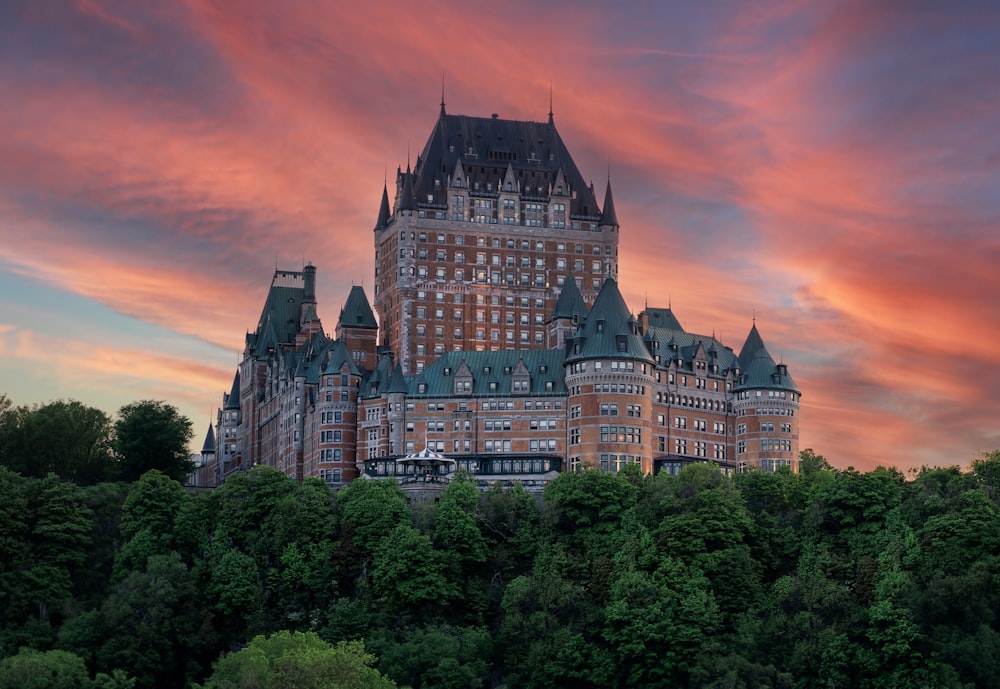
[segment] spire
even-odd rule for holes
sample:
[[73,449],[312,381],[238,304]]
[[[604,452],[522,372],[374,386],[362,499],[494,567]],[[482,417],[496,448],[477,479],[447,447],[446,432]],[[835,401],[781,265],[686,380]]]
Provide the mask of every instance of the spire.
[[739,359],[741,366],[745,369],[749,363],[761,350],[769,356],[764,343],[754,322],[751,329],[739,354]]
[[618,227],[619,225],[615,210],[610,182],[610,173],[608,179],[604,204],[600,220],[600,225],[612,225]]
[[213,454],[216,452],[216,443],[214,431],[212,424],[209,423],[207,432],[201,452],[202,455]]
[[549,321],[560,319],[573,319],[574,315],[577,316],[577,320],[582,320],[587,316],[588,310],[585,302],[577,286],[574,276],[571,272],[567,277],[557,300],[552,314]]
[[412,211],[416,210],[416,203],[413,189],[411,169],[409,163],[407,164],[402,191],[402,196],[400,200],[399,210],[407,210]]
[[383,194],[378,217],[374,230],[377,231],[385,229],[387,226],[391,213],[389,205],[387,190],[387,186],[384,182]]
[[240,410],[240,374],[237,369],[230,393],[226,396],[224,408],[226,410]]

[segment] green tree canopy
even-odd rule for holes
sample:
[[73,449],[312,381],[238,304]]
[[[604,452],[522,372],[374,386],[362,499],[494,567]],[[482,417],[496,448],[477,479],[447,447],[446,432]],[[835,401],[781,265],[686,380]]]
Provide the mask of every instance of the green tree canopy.
[[110,417],[102,411],[73,400],[58,400],[30,408],[13,408],[8,398],[4,397],[0,399],[0,462],[25,476],[42,477],[52,472],[61,478],[81,484],[92,484],[110,478],[112,468],[110,442],[112,426]]
[[314,633],[281,631],[270,636],[256,636],[246,648],[226,656],[216,663],[214,671],[202,689],[393,689],[396,684],[374,669],[375,657],[366,653],[362,642],[341,642],[335,645],[327,644]]
[[156,469],[182,483],[195,467],[188,454],[188,444],[193,434],[191,421],[172,406],[162,401],[144,400],[121,407],[114,425],[113,449],[117,460],[118,477],[122,480],[133,481],[149,470]]

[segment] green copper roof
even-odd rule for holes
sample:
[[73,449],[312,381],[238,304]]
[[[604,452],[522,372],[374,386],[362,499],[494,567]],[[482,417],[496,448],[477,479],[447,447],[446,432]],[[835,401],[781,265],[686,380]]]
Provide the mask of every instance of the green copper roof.
[[566,364],[585,359],[628,359],[639,360],[655,363],[653,358],[643,341],[636,321],[629,311],[614,279],[608,276],[586,319],[573,338],[570,352],[566,359]]
[[684,332],[683,328],[673,313],[671,308],[652,308],[646,307],[643,312],[648,318],[648,325],[651,327],[658,327],[680,332]]
[[341,372],[346,363],[350,375],[360,375],[360,371],[351,356],[345,344],[342,340],[338,340],[332,346],[329,358],[326,362],[323,372],[333,374]]
[[571,319],[575,316],[581,321],[587,316],[588,310],[577,285],[574,277],[571,272],[567,277],[548,322],[560,319]]
[[401,393],[406,394],[408,390],[405,378],[402,372],[402,369],[399,363],[397,362],[393,370],[387,391],[389,393]]
[[787,371],[787,366],[776,363],[769,353],[754,323],[739,356],[739,362],[742,369],[734,387],[734,391],[748,389],[778,389],[799,392],[797,385]]
[[247,345],[253,355],[262,360],[267,359],[271,350],[277,351],[280,346],[293,343],[300,327],[301,308],[305,293],[302,272],[276,271],[255,332],[247,338]]
[[433,397],[456,396],[456,377],[462,378],[471,374],[471,396],[511,396],[514,390],[513,381],[526,373],[529,381],[527,390],[518,392],[512,396],[537,396],[565,394],[562,350],[505,350],[501,351],[463,351],[446,353],[424,371],[408,381],[409,395],[419,397]]
[[355,285],[352,288],[346,303],[341,312],[339,324],[343,327],[362,328],[377,328],[377,323],[364,291],[363,287]]

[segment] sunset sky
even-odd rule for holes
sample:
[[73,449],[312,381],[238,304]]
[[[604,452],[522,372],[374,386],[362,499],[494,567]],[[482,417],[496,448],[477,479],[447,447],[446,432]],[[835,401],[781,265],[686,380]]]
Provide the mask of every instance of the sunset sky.
[[20,405],[71,397],[113,413],[123,404],[149,398],[172,402],[194,421],[197,447],[230,385],[247,330],[255,327],[273,271],[317,265],[319,313],[330,333],[353,283],[373,291],[372,235],[384,178],[422,148],[437,118],[443,78],[450,113],[545,121],[551,91],[556,125],[585,177],[603,191],[609,168],[621,227],[620,287],[632,310],[670,303],[684,326],[740,348],[754,318],[774,358],[784,360],[803,392],[801,448],[812,447],[839,468],[967,464],[980,451],[1000,448],[1000,9],[995,2],[541,2],[272,2],[159,1],[0,2],[0,391]]

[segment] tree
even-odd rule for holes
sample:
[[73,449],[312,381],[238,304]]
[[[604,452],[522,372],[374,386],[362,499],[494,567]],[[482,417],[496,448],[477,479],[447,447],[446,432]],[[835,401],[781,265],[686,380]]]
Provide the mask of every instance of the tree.
[[373,655],[366,653],[362,642],[341,642],[336,645],[327,644],[314,633],[281,631],[268,637],[256,636],[246,648],[226,656],[216,663],[214,671],[202,689],[392,689],[397,685],[373,667],[376,659]]
[[134,481],[150,469],[158,469],[171,478],[183,483],[194,467],[188,453],[188,444],[193,434],[191,421],[185,417],[173,406],[161,401],[144,400],[124,406],[120,409],[114,427],[113,449],[117,460],[118,477],[125,481]]
[[73,400],[67,401],[59,400],[31,408],[12,408],[8,399],[4,396],[0,401],[0,462],[25,476],[41,478],[51,473],[80,484],[93,484],[109,478],[111,466],[110,437],[112,420],[102,411]]
[[81,488],[70,483],[64,482],[51,473],[41,484],[41,489],[34,511],[37,519],[32,532],[33,550],[31,565],[24,573],[26,580],[33,586],[38,604],[39,621],[47,621],[50,605],[65,603],[70,599],[76,572],[86,561],[91,543],[93,524],[93,512],[86,506]]
[[457,589],[444,575],[444,558],[441,552],[434,549],[429,538],[407,524],[401,524],[384,539],[376,551],[372,571],[372,580],[375,593],[394,610],[402,612],[409,607],[413,608],[443,606],[456,597]]
[[0,660],[0,689],[90,689],[91,683],[83,659],[72,653],[60,650],[42,652],[29,648],[22,648],[16,655]]

